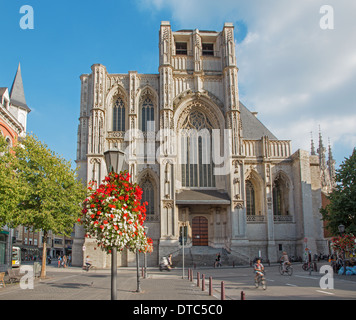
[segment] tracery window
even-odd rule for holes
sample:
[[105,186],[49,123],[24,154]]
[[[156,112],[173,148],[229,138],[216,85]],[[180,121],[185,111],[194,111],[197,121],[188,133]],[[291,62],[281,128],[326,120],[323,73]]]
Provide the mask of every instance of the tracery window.
[[212,124],[206,116],[201,112],[197,110],[193,110],[187,117],[182,125],[181,138],[181,150],[182,160],[181,164],[182,178],[182,187],[215,187],[215,178],[213,174],[213,169],[211,143]]
[[141,127],[143,132],[152,131],[154,131],[154,128],[149,127],[149,122],[153,122],[154,120],[154,105],[151,98],[148,96],[146,96],[143,100],[142,104],[141,117]]
[[121,97],[117,97],[114,101],[113,110],[113,131],[125,131],[125,105],[123,100]]
[[273,187],[273,210],[274,216],[288,216],[289,214],[289,202],[288,198],[289,190],[288,185],[284,179],[280,176],[275,179]]
[[255,191],[252,183],[250,182],[252,181],[246,181],[245,190],[246,188],[246,210],[247,215],[254,215],[256,214],[255,199]]
[[140,186],[141,187],[143,192],[142,197],[142,202],[148,201],[148,205],[146,207],[146,212],[147,216],[156,214],[155,213],[154,210],[154,189],[153,185],[149,179],[145,179]]

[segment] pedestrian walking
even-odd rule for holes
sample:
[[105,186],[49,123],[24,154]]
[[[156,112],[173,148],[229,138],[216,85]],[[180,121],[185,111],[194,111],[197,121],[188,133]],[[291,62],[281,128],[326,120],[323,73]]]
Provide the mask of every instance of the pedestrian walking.
[[221,266],[219,267],[223,266],[221,264],[221,258],[220,251],[216,256],[215,264],[214,267],[218,267]]

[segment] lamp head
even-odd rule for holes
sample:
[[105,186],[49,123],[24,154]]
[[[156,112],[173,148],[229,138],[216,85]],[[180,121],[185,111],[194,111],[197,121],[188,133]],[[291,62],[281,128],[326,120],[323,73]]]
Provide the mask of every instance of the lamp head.
[[123,151],[119,150],[108,150],[104,152],[104,155],[108,173],[111,172],[119,173],[122,169],[125,155],[125,153]]

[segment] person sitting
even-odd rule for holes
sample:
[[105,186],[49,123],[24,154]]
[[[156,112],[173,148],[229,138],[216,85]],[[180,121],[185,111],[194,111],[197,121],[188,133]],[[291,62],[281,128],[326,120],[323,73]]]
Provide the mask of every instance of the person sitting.
[[165,257],[162,257],[161,264],[166,267],[167,267],[168,270],[172,269],[171,268],[171,267],[167,258],[168,257],[163,256]]
[[168,259],[168,263],[171,269],[172,267],[173,269],[172,255],[173,254],[169,254]]

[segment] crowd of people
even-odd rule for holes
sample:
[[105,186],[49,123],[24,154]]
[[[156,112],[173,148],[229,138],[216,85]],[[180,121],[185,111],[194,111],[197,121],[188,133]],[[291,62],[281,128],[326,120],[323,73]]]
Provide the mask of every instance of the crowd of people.
[[62,267],[65,268],[72,265],[72,260],[71,255],[62,255],[64,256],[59,255],[57,258],[57,264],[58,268]]

